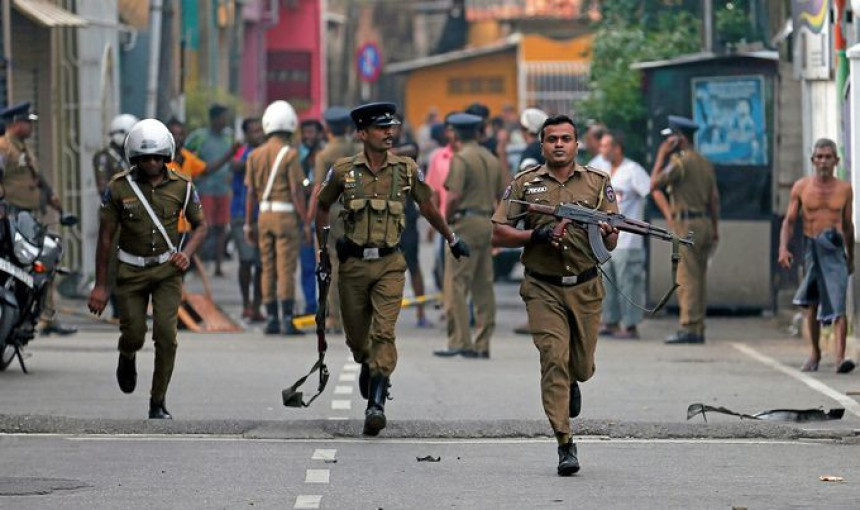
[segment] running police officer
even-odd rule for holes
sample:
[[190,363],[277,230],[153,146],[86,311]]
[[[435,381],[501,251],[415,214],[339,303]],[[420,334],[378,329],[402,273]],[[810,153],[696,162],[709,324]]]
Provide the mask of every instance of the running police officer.
[[[182,273],[190,266],[190,258],[205,237],[207,228],[198,196],[190,180],[168,169],[166,164],[175,154],[174,139],[167,128],[156,119],[146,119],[136,123],[125,140],[125,152],[132,169],[114,175],[102,199],[100,228],[96,260],[96,284],[89,298],[89,310],[98,315],[104,310],[108,298],[107,277],[107,263],[113,250],[117,251],[118,265],[116,295],[120,319],[119,359],[116,375],[121,390],[126,394],[134,391],[137,379],[135,356],[144,344],[147,329],[146,318],[148,305],[152,300],[153,336],[155,347],[155,359],[149,410],[149,419],[172,419],[165,406],[165,398],[173,370],[177,346],[177,319],[182,289]],[[194,228],[190,240],[184,245],[178,231],[179,217],[184,217]],[[118,246],[112,243],[119,228]]]
[[339,160],[328,172],[319,193],[316,220],[319,232],[329,224],[330,208],[339,198],[344,208],[344,236],[336,242],[340,268],[339,294],[346,341],[356,362],[362,364],[359,386],[362,396],[368,399],[364,428],[364,434],[374,436],[386,425],[384,407],[388,392],[389,379],[396,366],[395,325],[399,313],[405,279],[406,262],[399,248],[400,236],[404,227],[404,202],[407,195],[411,196],[431,225],[447,239],[452,252],[456,258],[469,255],[469,247],[453,233],[430,200],[432,192],[413,160],[390,153],[393,145],[396,107],[393,103],[372,103],[360,106],[351,111],[351,116],[364,147],[363,152]]
[[[11,212],[20,211],[28,211],[41,221],[43,217],[43,197],[47,197],[47,204],[64,216],[61,200],[42,175],[37,160],[25,142],[33,134],[34,122],[39,118],[32,110],[30,102],[24,102],[6,109],[0,115],[6,125],[6,132],[0,139],[0,181],[4,190],[6,203]],[[56,320],[54,306],[54,288],[53,283],[46,293],[41,320],[41,334],[45,335],[53,333],[63,336],[77,333],[77,328],[64,326]]]
[[[309,210],[309,218],[315,218],[319,191],[328,169],[332,167],[336,161],[342,158],[354,155],[358,149],[352,140],[351,131],[352,122],[349,110],[341,106],[332,106],[323,113],[328,140],[321,152],[315,157],[314,184]],[[330,206],[330,218],[329,250],[334,253],[336,240],[341,238],[344,234],[341,212],[343,208],[338,202]],[[337,291],[329,293],[328,319],[327,324],[330,329],[336,332],[342,332],[342,326],[339,295]],[[331,288],[338,289],[338,262],[336,258],[332,261],[331,278]]]
[[[470,247],[471,255],[467,260],[455,261],[451,255],[446,256],[443,292],[446,318],[448,322],[448,349],[433,352],[438,356],[457,356],[488,359],[490,339],[495,329],[495,299],[493,285],[493,266],[491,240],[493,227],[490,219],[504,188],[499,160],[477,141],[479,127],[483,125],[483,119],[475,115],[460,113],[448,117],[449,124],[454,128],[457,150],[453,157],[445,185],[447,192],[446,217],[451,227]],[[474,345],[471,339],[469,305],[467,300],[470,295],[474,304],[476,333]]]
[[[669,115],[668,120],[670,126],[661,133],[667,137],[659,147],[651,177],[651,187],[655,202],[663,214],[671,230],[682,237],[691,232],[696,244],[683,251],[677,277],[679,285],[678,296],[680,330],[666,339],[666,344],[701,344],[705,342],[706,276],[708,259],[718,240],[719,197],[713,166],[693,148],[692,137],[699,126],[691,120],[683,117]],[[664,188],[668,194],[668,202],[663,192]]]
[[[304,177],[300,164],[297,150],[290,146],[292,135],[298,127],[298,118],[292,106],[285,101],[277,100],[267,107],[262,118],[262,127],[267,140],[249,155],[246,165],[246,185],[248,189],[244,230],[248,242],[253,244],[253,221],[255,209],[259,206],[258,237],[262,266],[262,297],[268,318],[265,334],[303,335],[301,331],[292,322],[294,311],[295,279],[300,243],[300,221],[305,227],[305,235],[310,239],[310,223],[306,215],[304,194],[301,185]],[[283,331],[278,315],[279,300],[283,317]]]
[[[542,398],[544,409],[558,442],[558,475],[568,476],[580,470],[576,447],[571,438],[570,418],[579,415],[581,401],[578,383],[590,379],[595,371],[595,351],[604,289],[585,230],[567,222],[558,223],[553,216],[524,213],[522,205],[506,202],[510,199],[555,206],[561,203],[577,203],[585,207],[612,213],[618,212],[615,197],[608,175],[601,171],[576,164],[577,130],[570,117],[562,115],[547,118],[539,132],[546,164],[526,170],[516,175],[494,215],[493,246],[524,247],[522,259],[526,274],[519,291],[525,303],[534,342],[540,353]],[[604,243],[609,251],[615,248],[618,232],[607,224],[600,224]],[[516,228],[519,221],[524,221],[524,229]]]

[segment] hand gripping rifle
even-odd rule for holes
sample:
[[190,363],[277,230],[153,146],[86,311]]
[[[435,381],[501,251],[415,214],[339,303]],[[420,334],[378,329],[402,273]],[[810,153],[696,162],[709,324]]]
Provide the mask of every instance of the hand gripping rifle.
[[[319,257],[319,262],[316,272],[318,287],[318,305],[315,320],[316,326],[318,359],[309,372],[298,380],[289,388],[282,390],[282,399],[285,407],[307,407],[323,392],[330,376],[329,371],[324,361],[327,345],[325,334],[325,324],[327,312],[327,304],[328,294],[331,282],[331,262],[328,247],[328,238],[330,231],[330,226],[322,227]],[[317,370],[319,371],[319,382],[316,394],[306,402],[303,401],[303,393],[297,389]]]
[[653,315],[664,306],[678,286],[676,275],[680,257],[680,245],[693,246],[692,232],[682,238],[670,231],[653,225],[647,222],[628,218],[621,214],[611,213],[591,209],[574,204],[561,204],[557,206],[544,205],[518,200],[510,200],[510,202],[525,206],[528,212],[554,216],[561,220],[559,227],[568,223],[574,223],[586,227],[589,244],[599,265],[612,258],[604,243],[600,223],[606,223],[620,231],[628,232],[642,236],[649,236],[673,243],[671,259],[672,269],[672,286],[660,300],[653,310],[642,309]]

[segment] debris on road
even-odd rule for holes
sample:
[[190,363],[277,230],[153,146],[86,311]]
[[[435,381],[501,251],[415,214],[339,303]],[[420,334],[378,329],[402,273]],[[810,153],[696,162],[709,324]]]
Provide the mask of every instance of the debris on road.
[[819,477],[819,480],[825,482],[842,482],[844,481],[844,477],[840,476],[828,475],[823,475]]
[[417,462],[439,462],[441,461],[441,457],[434,457],[430,455],[428,455],[424,457],[416,457]]
[[820,421],[838,420],[842,418],[844,414],[844,409],[840,408],[835,408],[825,412],[823,408],[798,410],[792,409],[778,409],[758,412],[752,415],[733,411],[724,407],[716,407],[704,404],[699,403],[688,406],[687,415],[687,421],[700,414],[707,424],[706,412],[712,412],[740,417],[742,419],[746,419],[776,421],[792,421],[797,422]]

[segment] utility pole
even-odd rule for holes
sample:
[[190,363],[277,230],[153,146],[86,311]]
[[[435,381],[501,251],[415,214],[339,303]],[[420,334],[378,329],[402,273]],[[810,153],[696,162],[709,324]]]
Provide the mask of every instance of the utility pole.
[[703,0],[703,13],[704,21],[703,19],[704,37],[704,52],[714,52],[713,17],[713,0]]
[[149,55],[149,71],[147,79],[146,98],[146,116],[149,118],[156,118],[157,114],[158,92],[158,74],[160,61],[161,41],[162,32],[161,27],[162,22],[163,0],[150,0],[149,27],[150,36]]

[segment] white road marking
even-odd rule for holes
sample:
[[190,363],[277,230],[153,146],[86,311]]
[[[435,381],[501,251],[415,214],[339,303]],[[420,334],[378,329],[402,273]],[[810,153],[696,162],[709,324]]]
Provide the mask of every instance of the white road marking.
[[343,370],[349,372],[355,372],[359,370],[360,366],[360,365],[353,363],[349,363],[345,365],[344,364]]
[[339,377],[339,382],[352,382],[356,381],[357,375],[355,372],[344,372],[346,373],[341,373]]
[[294,509],[300,510],[301,509],[305,510],[310,509],[316,509],[320,508],[321,501],[322,497],[321,495],[300,495],[296,497]]
[[336,386],[334,390],[334,394],[339,395],[349,395],[353,393],[353,386],[339,385],[337,386]]
[[761,363],[785,374],[805,384],[811,388],[834,400],[844,407],[849,412],[860,418],[860,403],[807,374],[796,369],[789,367],[770,357],[763,354],[746,344],[742,343],[732,343],[733,347]]
[[327,420],[332,421],[345,421],[349,419],[348,417],[344,416],[331,416],[327,418]]
[[336,459],[336,449],[315,449],[311,459],[316,460],[330,461]]
[[333,400],[331,403],[331,408],[334,410],[351,410],[351,400]]
[[328,484],[330,481],[330,469],[307,469],[306,474],[305,483],[313,483]]

